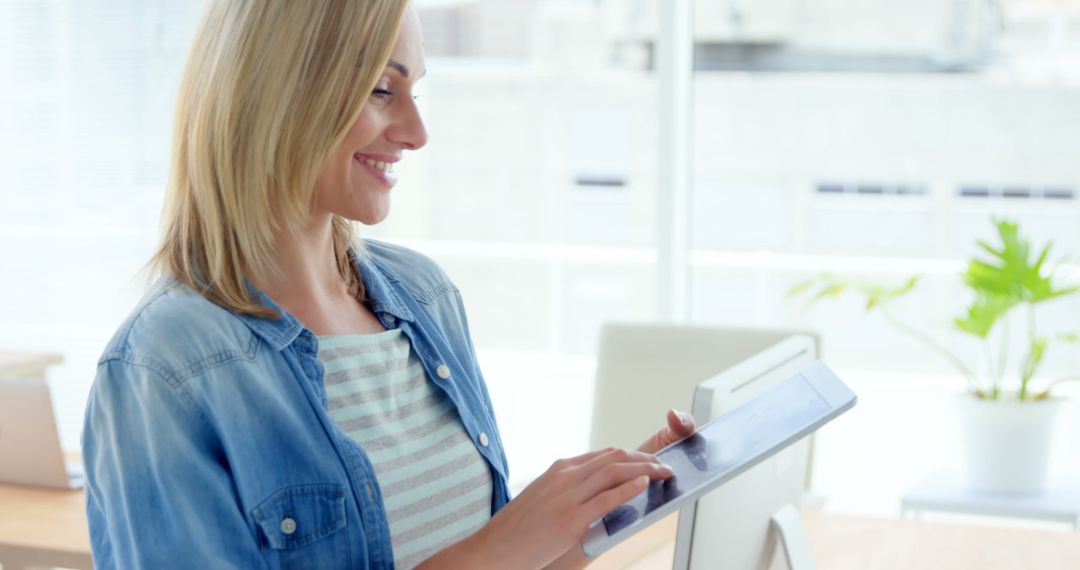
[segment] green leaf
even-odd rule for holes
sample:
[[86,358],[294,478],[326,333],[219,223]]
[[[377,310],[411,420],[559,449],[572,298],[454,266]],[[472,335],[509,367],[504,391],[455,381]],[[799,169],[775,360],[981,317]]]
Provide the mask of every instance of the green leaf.
[[921,278],[921,275],[917,275],[910,277],[906,283],[900,287],[894,290],[890,293],[890,297],[895,298],[905,295],[913,290]]
[[1019,300],[1008,296],[983,293],[977,293],[976,298],[968,308],[965,316],[954,319],[953,324],[959,330],[981,338],[986,339],[998,320],[1002,316],[1018,304]]
[[800,282],[789,289],[787,293],[788,297],[808,296],[807,304],[811,305],[825,298],[838,298],[849,291],[857,293],[864,298],[865,307],[868,311],[882,306],[911,292],[919,282],[919,276],[911,277],[898,287],[891,287],[884,284],[851,278],[846,278],[827,273],[823,273],[817,277]]
[[837,282],[829,283],[823,284],[817,293],[812,296],[811,302],[819,300],[827,297],[836,298],[840,296],[847,288],[847,285]]
[[808,279],[795,284],[786,292],[786,297],[789,298],[796,297],[802,294],[817,284],[819,278],[811,278],[813,279]]
[[1018,304],[1025,303],[1037,303],[1077,292],[1077,287],[1059,288],[1054,282],[1052,275],[1043,271],[1052,249],[1052,242],[1046,244],[1033,261],[1031,242],[1021,237],[1017,223],[1006,220],[994,220],[998,241],[997,245],[979,240],[978,245],[983,252],[990,255],[988,259],[972,258],[962,276],[963,282],[975,292],[975,297],[964,315],[955,319],[954,324],[959,330],[986,339],[998,319]]

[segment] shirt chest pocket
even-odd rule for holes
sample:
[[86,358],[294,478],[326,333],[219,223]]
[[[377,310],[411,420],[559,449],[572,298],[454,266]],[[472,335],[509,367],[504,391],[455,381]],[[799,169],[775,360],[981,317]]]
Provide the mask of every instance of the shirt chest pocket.
[[343,485],[325,484],[294,486],[280,489],[253,509],[252,516],[260,531],[262,546],[272,551],[268,554],[279,562],[276,566],[289,569],[308,568],[346,568],[350,566],[347,532],[342,532],[347,523],[345,508],[345,489]]

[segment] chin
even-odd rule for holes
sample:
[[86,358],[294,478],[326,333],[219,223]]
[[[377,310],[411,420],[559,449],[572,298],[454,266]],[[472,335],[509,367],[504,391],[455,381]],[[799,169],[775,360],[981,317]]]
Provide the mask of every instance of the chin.
[[357,196],[351,196],[343,200],[338,201],[327,208],[329,212],[346,219],[369,226],[374,226],[384,221],[390,213],[390,203],[389,196],[380,196],[361,195]]
[[385,220],[388,216],[389,212],[388,210],[381,210],[377,211],[372,211],[356,212],[356,215],[346,216],[352,220],[368,226],[373,226],[378,224]]

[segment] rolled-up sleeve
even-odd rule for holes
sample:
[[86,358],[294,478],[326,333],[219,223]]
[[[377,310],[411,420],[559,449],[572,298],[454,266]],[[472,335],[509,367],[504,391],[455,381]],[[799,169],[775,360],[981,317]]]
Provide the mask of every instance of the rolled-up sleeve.
[[102,360],[88,401],[82,443],[87,482],[87,510],[95,567],[100,569],[221,568],[263,568],[268,566],[260,554],[257,530],[244,514],[231,477],[229,463],[213,427],[191,399],[182,382],[150,363],[129,361],[121,358]]

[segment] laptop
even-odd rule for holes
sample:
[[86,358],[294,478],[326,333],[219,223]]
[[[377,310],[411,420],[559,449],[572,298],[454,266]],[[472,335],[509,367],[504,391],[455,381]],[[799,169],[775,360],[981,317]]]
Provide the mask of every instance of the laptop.
[[62,451],[49,390],[47,383],[40,379],[0,378],[0,483],[9,483],[65,489],[74,489],[83,487],[83,469],[78,461],[66,461]]

